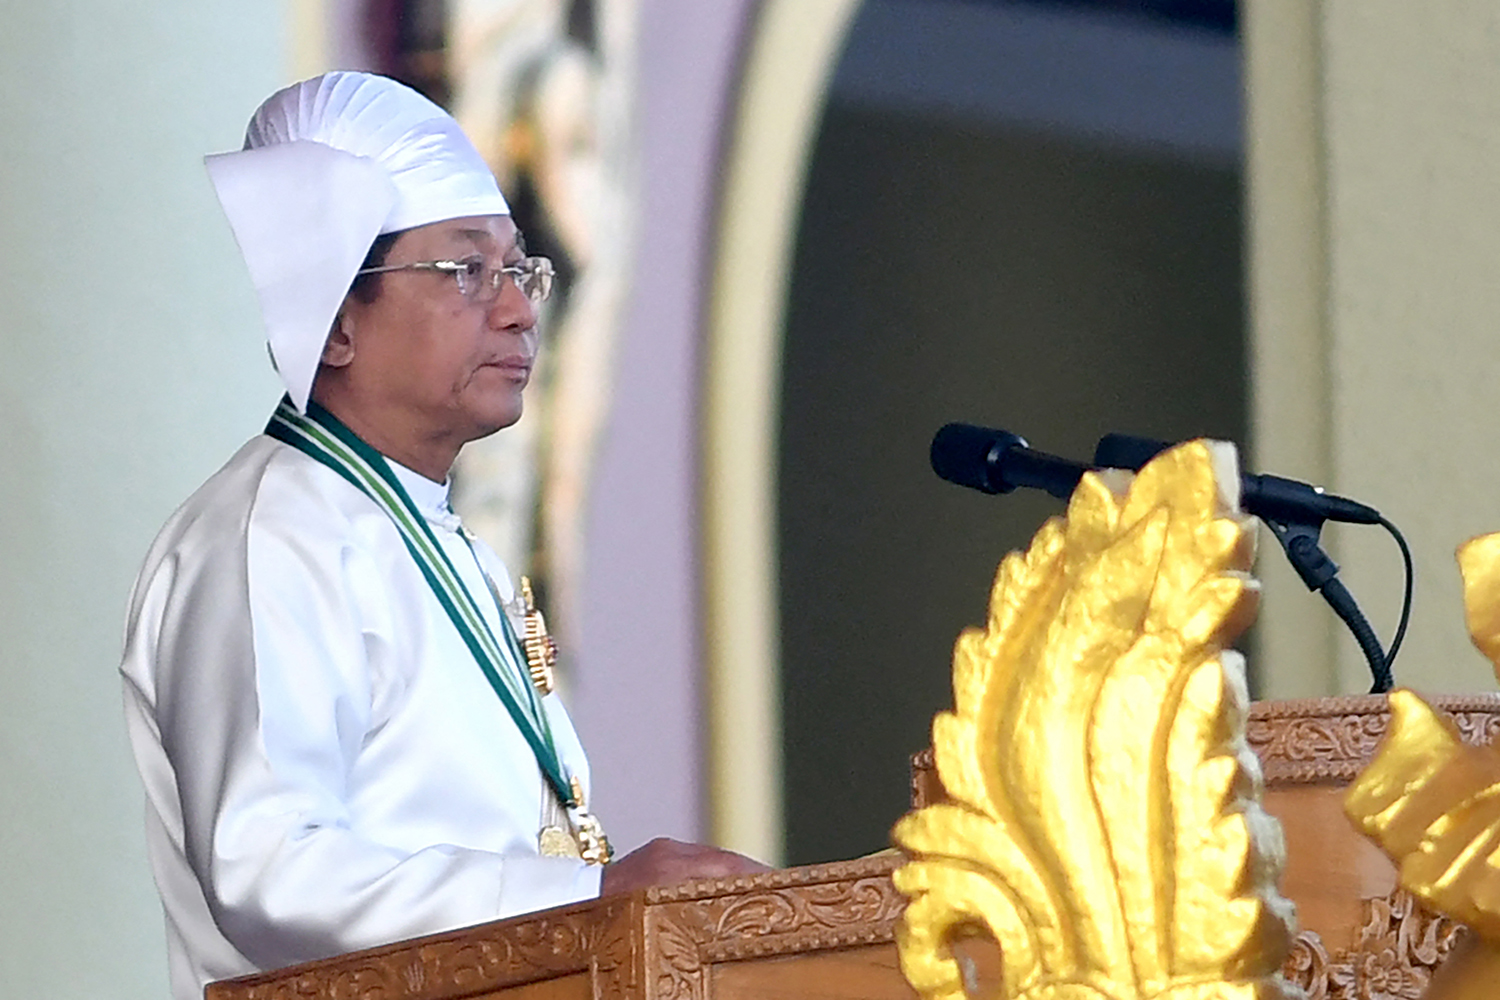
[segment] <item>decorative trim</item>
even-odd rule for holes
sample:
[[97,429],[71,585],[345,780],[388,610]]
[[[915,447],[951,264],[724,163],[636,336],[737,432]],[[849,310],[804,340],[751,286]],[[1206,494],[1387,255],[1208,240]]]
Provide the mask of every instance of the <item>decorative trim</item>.
[[[1352,780],[1369,762],[1388,725],[1390,716],[1385,695],[1369,695],[1330,698],[1259,702],[1252,704],[1247,721],[1247,740],[1260,759],[1268,786],[1310,784],[1343,784]],[[1500,694],[1433,696],[1430,703],[1452,716],[1467,744],[1486,744],[1500,734]]]
[[774,889],[798,888],[876,876],[887,876],[906,860],[899,852],[891,850],[862,858],[772,871],[755,875],[693,880],[672,885],[651,887],[644,891],[646,904],[670,903],[723,897],[727,894]]
[[642,936],[635,931],[641,921],[641,911],[638,905],[616,908],[613,919],[601,924],[601,933],[590,957],[590,968],[593,1000],[646,1000],[647,993]]
[[896,920],[905,904],[889,876],[905,859],[894,852],[864,858],[742,877],[692,881],[448,933],[211,985],[205,1000],[441,1000],[487,994],[512,986],[587,973],[595,1000],[707,1000],[708,970],[714,963],[892,943]]
[[[893,885],[889,874],[905,859],[894,854],[849,862],[769,873],[752,879],[710,880],[648,891],[653,903],[645,913],[649,950],[660,957],[654,980],[653,1000],[707,1000],[708,968],[716,963],[890,943],[894,940],[894,926],[906,902]],[[756,885],[744,891],[736,891],[747,881]]]
[[639,897],[627,896],[545,912],[536,916],[460,930],[277,971],[211,984],[206,991],[206,1000],[441,1000],[585,972],[594,979],[596,996],[620,1000],[645,1000],[640,988],[641,957],[636,952],[631,927],[639,921]]
[[1365,900],[1365,920],[1354,947],[1330,958],[1318,933],[1304,930],[1295,940],[1282,974],[1306,993],[1307,1000],[1421,1000],[1433,974],[1468,929],[1453,919],[1427,911],[1405,890],[1397,889],[1388,897]]

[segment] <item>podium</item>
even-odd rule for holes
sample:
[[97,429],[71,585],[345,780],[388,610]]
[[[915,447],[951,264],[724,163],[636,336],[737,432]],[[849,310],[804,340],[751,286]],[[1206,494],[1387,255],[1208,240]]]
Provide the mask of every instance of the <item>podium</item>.
[[909,1000],[914,996],[897,967],[892,930],[904,904],[889,878],[902,859],[891,853],[872,858],[654,888],[409,941],[282,970],[209,985],[206,1000],[460,1000],[708,1000],[850,997]]
[[[893,931],[904,904],[889,877],[904,859],[894,852],[869,858],[653,888],[210,985],[206,1000],[735,1000],[864,998],[870,1000],[913,1000],[897,962]],[[1265,772],[1267,808],[1284,826],[1289,861],[1280,888],[1298,905],[1300,930],[1284,973],[1314,998],[1362,1000],[1417,996],[1458,938],[1462,925],[1423,910],[1397,886],[1391,862],[1344,817],[1341,799],[1344,786],[1367,764],[1388,722],[1386,700],[1379,695],[1254,704],[1246,732]],[[1452,715],[1467,742],[1488,744],[1500,732],[1500,694],[1435,698],[1432,703]],[[911,781],[914,807],[945,797],[928,752],[915,757]]]

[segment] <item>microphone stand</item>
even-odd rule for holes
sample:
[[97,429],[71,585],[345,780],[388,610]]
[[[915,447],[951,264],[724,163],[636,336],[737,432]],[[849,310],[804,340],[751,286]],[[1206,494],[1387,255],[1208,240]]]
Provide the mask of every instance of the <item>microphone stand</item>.
[[[1386,693],[1393,685],[1390,661],[1373,630],[1352,596],[1337,577],[1339,567],[1320,546],[1320,531],[1327,518],[1311,511],[1301,514],[1294,494],[1288,496],[1283,487],[1297,485],[1273,476],[1258,476],[1253,478],[1263,491],[1270,490],[1269,499],[1284,501],[1265,505],[1257,512],[1279,541],[1290,562],[1309,590],[1320,594],[1349,629],[1366,657],[1374,680],[1370,693]],[[1157,454],[1169,447],[1167,442],[1125,434],[1108,434],[1099,440],[1094,459],[1095,465],[1129,468],[1137,471]],[[1405,552],[1405,543],[1390,524],[1381,517],[1377,522],[1390,528]],[[1392,647],[1399,646],[1404,629],[1403,624]]]
[[1394,685],[1386,654],[1368,621],[1347,589],[1337,577],[1339,567],[1320,546],[1321,519],[1298,521],[1262,518],[1280,543],[1289,561],[1309,590],[1320,594],[1349,629],[1366,657],[1374,680],[1370,693],[1386,693]]

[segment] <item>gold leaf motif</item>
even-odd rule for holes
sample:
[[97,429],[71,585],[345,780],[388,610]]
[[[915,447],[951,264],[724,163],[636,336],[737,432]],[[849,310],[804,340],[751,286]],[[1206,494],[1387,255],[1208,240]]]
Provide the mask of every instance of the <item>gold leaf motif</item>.
[[[1454,722],[1409,690],[1400,689],[1389,695],[1391,719],[1387,734],[1370,766],[1351,784],[1344,806],[1352,821],[1398,863],[1401,885],[1432,908],[1467,923],[1489,942],[1500,945],[1500,754],[1493,746],[1473,747],[1465,745]],[[1477,537],[1459,548],[1458,559],[1464,580],[1466,619],[1474,644],[1500,668],[1500,534]]]
[[912,859],[895,873],[896,885],[911,901],[897,930],[903,973],[931,1000],[959,1000],[966,992],[950,942],[977,931],[1000,944],[1004,996],[1032,1000],[1283,996],[1289,990],[1277,974],[1290,945],[1291,906],[1273,890],[1283,857],[1279,826],[1259,807],[1260,770],[1244,739],[1245,692],[1241,659],[1223,649],[1252,619],[1258,588],[1248,574],[1254,539],[1220,484],[1239,482],[1230,447],[1196,441],[1164,453],[1142,470],[1122,496],[1095,474],[1084,475],[1063,517],[1043,524],[1025,553],[1006,555],[996,576],[985,629],[967,629],[955,643],[953,712],[940,713],[932,725],[935,768],[952,802],[919,809],[898,822],[893,837]]

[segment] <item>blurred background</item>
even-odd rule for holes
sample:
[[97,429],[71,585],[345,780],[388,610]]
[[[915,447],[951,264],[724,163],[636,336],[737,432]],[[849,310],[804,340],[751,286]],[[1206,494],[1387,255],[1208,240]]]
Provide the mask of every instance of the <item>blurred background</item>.
[[[950,698],[949,655],[958,630],[981,622],[995,565],[1062,505],[1044,496],[985,497],[936,480],[926,465],[931,433],[954,419],[1010,429],[1041,449],[1084,460],[1105,432],[1236,440],[1248,467],[1317,482],[1378,507],[1408,533],[1417,557],[1417,607],[1396,680],[1429,691],[1488,690],[1495,680],[1465,639],[1453,547],[1500,524],[1500,471],[1489,430],[1500,356],[1492,318],[1500,305],[1500,9],[1480,0],[1424,6],[1381,0],[295,0],[252,5],[213,0],[78,0],[59,9],[11,4],[0,44],[0,784],[0,995],[165,997],[162,920],[144,855],[141,795],[123,730],[116,666],[130,582],[158,526],[263,422],[278,398],[251,288],[201,165],[203,154],[238,148],[250,112],[277,87],[331,68],[371,69],[406,80],[452,110],[494,167],[533,246],[557,258],[568,286],[546,315],[547,357],[518,426],[467,450],[455,474],[459,509],[518,572],[534,575],[564,649],[564,689],[594,766],[598,810],[625,850],[659,834],[721,843],[788,865],[880,850],[907,800],[907,763]],[[1357,693],[1369,687],[1358,648],[1261,539],[1262,618],[1245,646],[1258,698]],[[1362,528],[1324,533],[1345,580],[1387,640],[1399,613],[1400,565],[1389,538]]]

